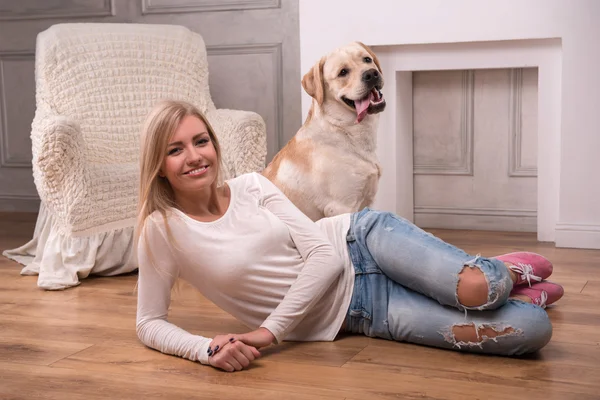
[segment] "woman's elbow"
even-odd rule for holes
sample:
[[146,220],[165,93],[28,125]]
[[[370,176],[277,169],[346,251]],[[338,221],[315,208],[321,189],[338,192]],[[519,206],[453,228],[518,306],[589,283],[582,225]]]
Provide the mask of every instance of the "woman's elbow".
[[136,334],[138,338],[143,344],[147,345],[151,342],[150,338],[151,334],[151,326],[152,320],[144,319],[138,319],[136,322]]
[[137,320],[136,323],[136,334],[139,340],[143,341],[146,326],[145,321],[141,320]]

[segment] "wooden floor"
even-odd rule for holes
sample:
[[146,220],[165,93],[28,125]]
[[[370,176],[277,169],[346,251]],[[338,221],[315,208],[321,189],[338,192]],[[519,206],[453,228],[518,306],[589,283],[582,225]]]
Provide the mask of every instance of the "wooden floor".
[[[36,277],[19,276],[20,265],[0,256],[0,399],[141,399],[145,397],[167,399],[370,399],[600,399],[600,251],[553,248],[552,244],[538,244],[532,234],[434,230],[434,234],[470,252],[490,256],[514,250],[532,250],[549,257],[555,264],[554,280],[563,284],[566,291],[564,298],[548,311],[554,324],[554,334],[550,344],[533,357],[513,358],[473,355],[351,335],[330,343],[289,343],[263,351],[263,357],[245,372],[228,373],[149,349],[138,342],[135,332],[135,275],[85,280],[79,287],[59,292],[42,291],[36,287]],[[184,290],[172,308],[171,321],[192,332],[208,336],[219,333],[244,332],[244,327],[190,290]],[[8,218],[3,215],[0,224],[0,246],[2,250],[24,244],[31,236],[35,221],[30,217]]]

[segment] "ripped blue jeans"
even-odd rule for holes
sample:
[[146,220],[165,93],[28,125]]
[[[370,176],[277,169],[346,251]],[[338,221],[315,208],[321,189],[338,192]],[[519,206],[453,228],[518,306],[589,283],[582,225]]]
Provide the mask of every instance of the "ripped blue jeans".
[[[517,355],[537,351],[548,343],[552,335],[552,327],[544,308],[517,299],[508,299],[513,283],[506,266],[500,260],[470,255],[459,249],[422,230],[410,222],[391,213],[365,209],[353,215],[347,237],[348,248],[355,270],[355,286],[346,321],[346,332],[443,348],[499,355]],[[466,266],[476,267],[482,271],[488,283],[489,290],[487,303],[478,307],[466,307],[460,304],[457,294],[459,275]],[[462,326],[472,326],[475,333],[490,328],[497,334],[488,336],[477,334],[478,340],[474,342],[457,339],[453,329]]]

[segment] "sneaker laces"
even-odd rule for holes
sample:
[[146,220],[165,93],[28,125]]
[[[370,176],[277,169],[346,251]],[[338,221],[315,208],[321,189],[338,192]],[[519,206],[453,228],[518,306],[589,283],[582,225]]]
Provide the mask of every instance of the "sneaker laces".
[[543,280],[542,278],[533,274],[533,267],[529,264],[519,263],[511,266],[508,268],[519,274],[521,281],[527,281],[530,288],[532,284],[531,281],[532,279],[539,282]]
[[545,309],[546,308],[546,304],[548,297],[547,292],[543,290],[542,290],[539,298],[537,298],[533,299],[534,304],[535,304]]

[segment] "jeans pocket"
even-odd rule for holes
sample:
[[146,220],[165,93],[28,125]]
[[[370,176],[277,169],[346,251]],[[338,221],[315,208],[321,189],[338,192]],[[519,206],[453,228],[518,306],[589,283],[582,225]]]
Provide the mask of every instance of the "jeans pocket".
[[370,313],[368,311],[363,308],[358,308],[360,309],[350,309],[348,313],[349,316],[353,318],[360,318],[364,320],[368,320],[370,322],[372,317]]
[[372,307],[368,279],[369,275],[361,274],[357,274],[355,277],[355,281],[353,293],[350,305],[347,314],[347,323],[346,330],[351,333],[364,334],[369,335],[372,323],[372,314],[369,309]]

